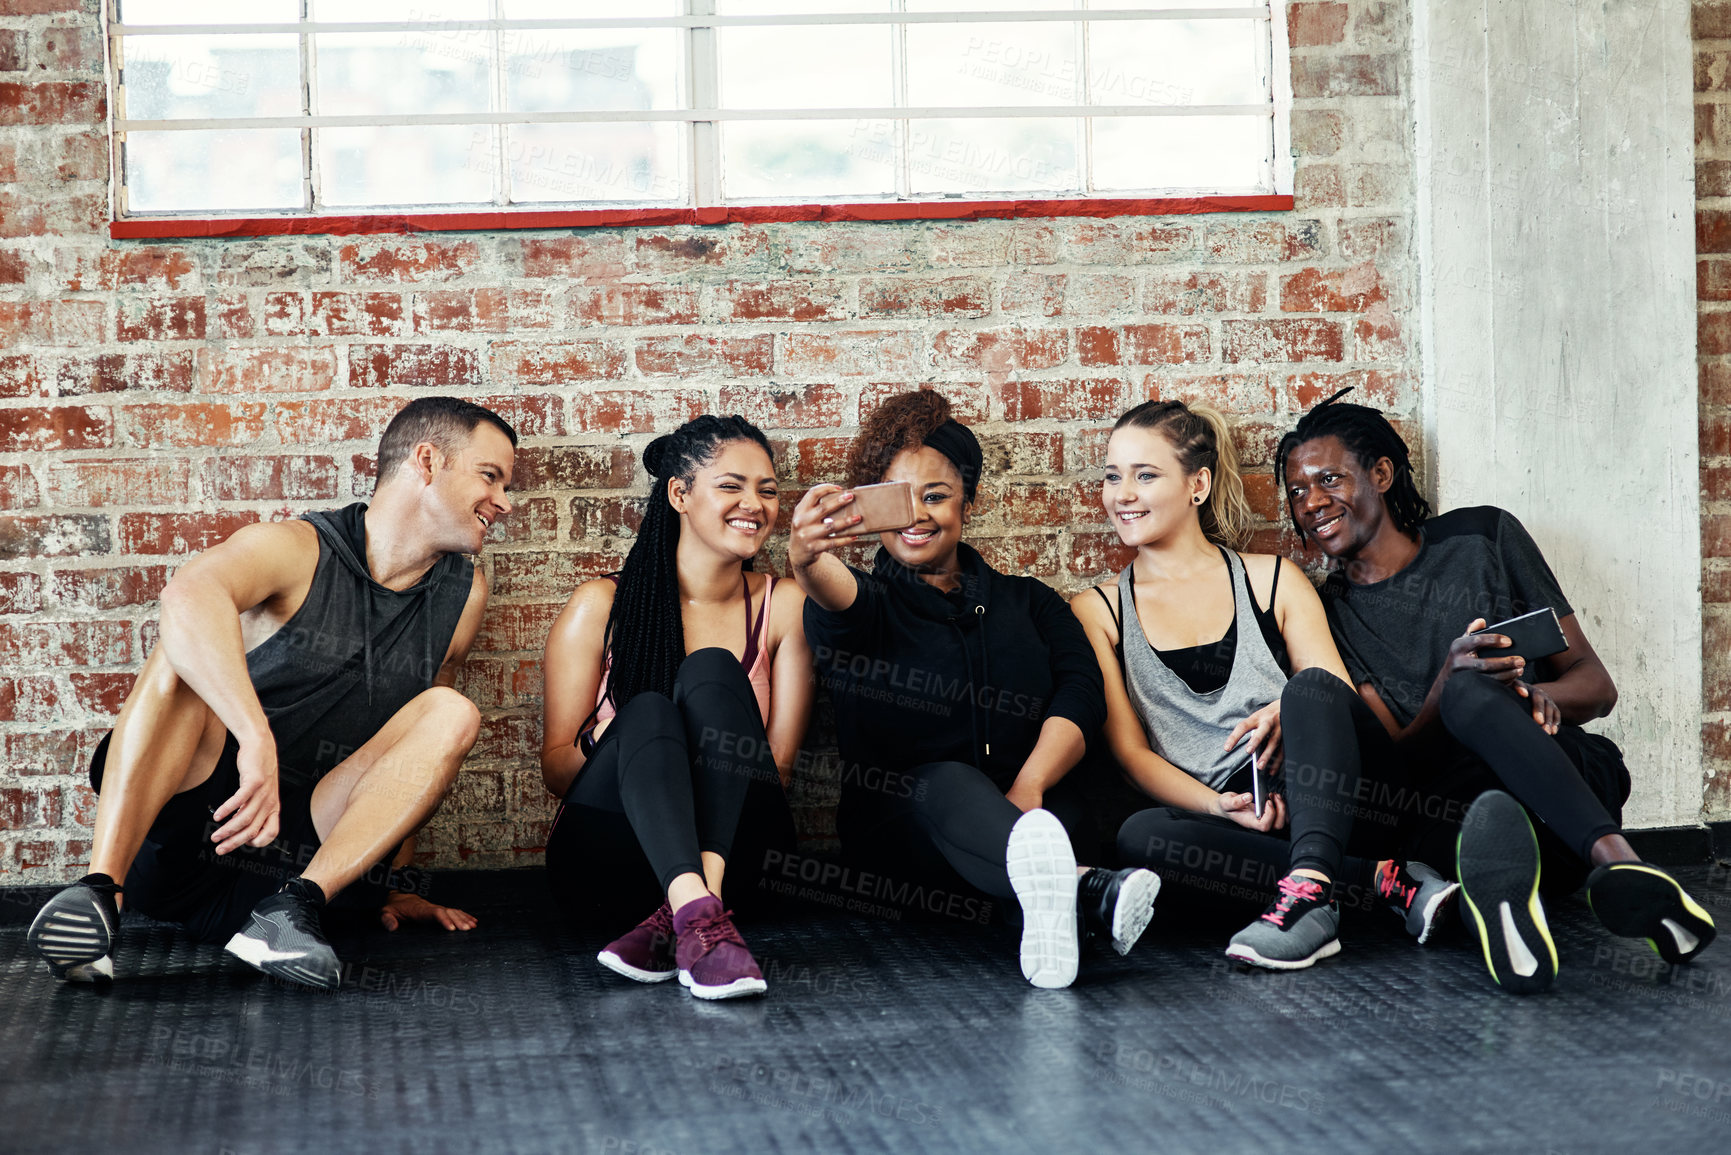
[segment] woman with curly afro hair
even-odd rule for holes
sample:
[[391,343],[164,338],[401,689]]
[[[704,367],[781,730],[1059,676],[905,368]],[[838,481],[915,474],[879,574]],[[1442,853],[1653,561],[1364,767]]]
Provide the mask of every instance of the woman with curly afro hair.
[[[819,677],[834,705],[841,754],[843,795],[837,823],[849,861],[873,874],[870,894],[909,902],[928,912],[983,922],[999,901],[1021,916],[1020,965],[1034,986],[1063,987],[1073,982],[1079,962],[1078,903],[1090,929],[1109,937],[1120,954],[1128,951],[1149,920],[1159,879],[1147,870],[1078,869],[1076,848],[1088,849],[1091,828],[1071,772],[1104,719],[1102,679],[1079,625],[1058,594],[1036,579],[999,574],[962,537],[976,500],[984,456],[975,434],[952,418],[949,400],[930,390],[893,396],[866,419],[849,455],[847,486],[821,484],[807,493],[794,514],[789,550],[794,576],[806,592],[805,627]],[[913,524],[881,535],[871,571],[845,565],[832,551],[860,540],[853,488],[883,482],[906,482],[917,510]]]

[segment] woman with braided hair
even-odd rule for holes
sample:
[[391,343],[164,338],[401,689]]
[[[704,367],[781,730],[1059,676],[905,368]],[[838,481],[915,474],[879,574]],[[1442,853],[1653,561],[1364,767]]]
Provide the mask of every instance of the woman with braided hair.
[[749,569],[776,524],[780,498],[769,445],[761,431],[742,418],[704,415],[653,441],[642,457],[652,485],[642,523],[620,573],[581,584],[554,623],[545,652],[545,727],[541,763],[544,782],[562,800],[547,842],[547,865],[554,892],[568,902],[648,892],[642,902],[661,901],[652,914],[598,954],[600,963],[631,979],[651,983],[678,976],[697,998],[716,999],[763,993],[767,984],[720,900],[724,873],[736,888],[762,866],[765,847],[792,848],[794,834],[784,789],[809,718],[812,696],[810,658],[801,625],[804,596],[796,585]]

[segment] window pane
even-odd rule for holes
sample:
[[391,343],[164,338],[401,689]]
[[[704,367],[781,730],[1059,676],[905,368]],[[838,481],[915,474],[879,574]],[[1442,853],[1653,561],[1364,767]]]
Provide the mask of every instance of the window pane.
[[1267,117],[1144,116],[1093,120],[1093,182],[1096,190],[1183,190],[1187,192],[1271,191],[1272,125]]
[[[1071,0],[907,0],[906,8],[908,12],[922,13],[952,11],[993,11],[1060,10],[1075,7]],[[1149,6],[1138,3],[1138,7]]]
[[1266,52],[1266,25],[1252,20],[1200,20],[1196,21],[1131,21],[1095,25],[1091,28],[1089,77],[1092,103],[1174,105],[1266,103],[1270,98],[1262,60]]
[[198,35],[126,37],[123,46],[123,77],[127,118],[139,120],[256,116],[292,116],[301,113],[298,37],[286,34],[221,36]]
[[910,121],[909,164],[913,194],[1078,191],[1081,185],[1077,155],[1078,121],[1066,119],[1025,118],[996,120],[970,119]]
[[127,209],[133,213],[193,210],[217,211],[298,209],[302,204],[300,130],[219,131],[130,132],[124,142]]
[[1065,105],[1080,103],[1077,25],[1064,22],[1020,24],[984,23],[953,25],[912,25],[907,28],[908,104],[918,107]]
[[894,102],[892,45],[894,33],[888,24],[778,28],[731,28],[718,30],[721,106],[731,108],[819,108],[892,106]]
[[484,20],[489,18],[487,0],[311,0],[311,17],[314,21],[353,23],[363,22],[456,21]]
[[619,4],[619,0],[504,0],[503,11],[506,19],[584,19],[632,17],[667,17],[681,14],[680,0],[631,0],[628,6]]
[[1095,10],[1161,9],[1174,8],[1198,8],[1203,9],[1268,7],[1266,0],[1089,0],[1088,7]]
[[507,128],[507,155],[513,202],[684,202],[687,198],[681,167],[686,126],[672,123],[637,124],[527,125]]
[[890,0],[717,0],[716,14],[726,15],[787,14],[838,14],[884,12],[892,10]]
[[895,131],[891,121],[840,121],[739,122],[720,125],[724,190],[727,199],[862,197],[886,196],[895,193]]
[[249,0],[244,4],[237,4],[230,0],[122,0],[120,12],[122,23],[141,25],[177,25],[200,24],[223,25],[299,21],[300,0]]
[[503,32],[506,108],[512,111],[596,110],[672,108],[680,106],[681,33],[671,30],[579,32],[519,30]]
[[445,112],[487,112],[489,107],[488,62],[491,50],[483,33],[466,40],[467,33],[448,36],[441,32],[403,32],[399,33],[325,34],[315,36],[317,81],[316,109],[321,115],[422,114]]
[[491,132],[487,126],[412,126],[321,129],[314,132],[318,160],[321,203],[328,206],[449,204],[491,202],[493,195]]

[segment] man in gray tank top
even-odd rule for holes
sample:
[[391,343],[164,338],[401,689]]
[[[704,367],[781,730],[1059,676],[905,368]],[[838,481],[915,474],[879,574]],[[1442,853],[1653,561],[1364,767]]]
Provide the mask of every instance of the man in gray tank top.
[[[508,513],[516,434],[496,413],[452,397],[417,398],[396,415],[382,436],[373,503],[246,527],[183,565],[160,597],[160,640],[91,763],[91,785],[100,792],[88,875],[48,901],[30,929],[29,940],[61,979],[110,979],[119,902],[212,941],[267,974],[314,987],[338,987],[342,969],[319,923],[326,899],[407,861],[413,835],[435,812],[479,733],[479,712],[452,684],[480,624],[488,595],[484,575],[462,555],[479,553],[489,528]],[[467,930],[475,920],[412,895],[393,893],[380,916],[388,929],[413,918]]]

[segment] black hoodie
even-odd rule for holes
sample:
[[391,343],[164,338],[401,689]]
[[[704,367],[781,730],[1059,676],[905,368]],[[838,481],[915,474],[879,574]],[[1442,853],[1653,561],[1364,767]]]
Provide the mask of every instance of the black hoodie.
[[955,760],[979,767],[1006,792],[1037,742],[1042,725],[1049,716],[1070,719],[1091,743],[1105,718],[1103,683],[1097,661],[1078,621],[1058,594],[1038,579],[1005,575],[992,569],[973,548],[960,545],[961,586],[955,593],[943,593],[879,549],[872,574],[853,568],[859,593],[846,611],[832,612],[807,599],[804,625],[819,682],[827,689],[835,709],[841,757],[844,801],[853,790],[883,791],[884,771],[901,771],[930,761]]

